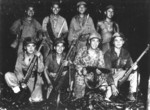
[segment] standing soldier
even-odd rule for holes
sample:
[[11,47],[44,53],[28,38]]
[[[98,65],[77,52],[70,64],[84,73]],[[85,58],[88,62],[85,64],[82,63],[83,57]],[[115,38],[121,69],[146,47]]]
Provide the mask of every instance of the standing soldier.
[[[57,39],[62,38],[60,39],[66,40],[66,38],[68,34],[68,28],[67,23],[65,18],[59,15],[60,9],[61,11],[60,6],[61,5],[57,2],[54,2],[51,7],[52,13],[53,14],[49,14],[51,15],[45,17],[43,20],[42,27],[43,31],[47,33],[50,40],[54,43]],[[44,58],[46,58],[52,48],[53,47],[48,46],[50,45],[45,45],[44,50]]]
[[105,19],[101,21],[100,20],[97,24],[97,31],[101,34],[103,41],[102,50],[104,54],[110,47],[110,44],[109,43],[112,37],[112,36],[115,32],[119,32],[119,27],[117,23],[113,21],[112,20],[112,19],[114,15],[114,6],[110,5],[108,5],[105,10],[104,15],[105,13]]
[[10,29],[12,33],[12,34],[16,35],[16,38],[15,43],[14,41],[11,45],[11,47],[19,49],[18,50],[18,54],[24,50],[22,50],[23,46],[23,42],[25,38],[31,36],[35,39],[37,40],[37,38],[40,33],[42,29],[41,25],[40,24],[37,20],[33,18],[34,14],[34,7],[32,5],[28,5],[25,11],[25,17],[17,20],[14,22]]
[[87,4],[83,1],[81,1],[77,3],[77,10],[79,14],[72,18],[70,26],[70,29],[68,39],[69,44],[71,44],[73,40],[79,39],[79,42],[77,48],[77,52],[81,47],[85,46],[90,33],[93,33],[91,32],[95,31],[95,29],[94,24],[92,18],[88,15],[90,14],[86,14],[87,6],[86,6]]

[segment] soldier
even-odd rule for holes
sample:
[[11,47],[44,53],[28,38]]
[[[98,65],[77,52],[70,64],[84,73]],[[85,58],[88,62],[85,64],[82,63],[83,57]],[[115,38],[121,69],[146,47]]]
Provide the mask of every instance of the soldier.
[[[43,20],[42,27],[43,31],[48,33],[48,37],[52,40],[53,44],[56,40],[61,38],[62,39],[65,41],[67,37],[68,33],[68,28],[67,23],[65,18],[60,15],[59,16],[60,9],[61,11],[60,4],[58,2],[54,2],[51,7],[51,9],[52,13],[48,16],[46,16]],[[44,48],[44,58],[46,58],[46,57],[52,48],[49,47],[49,45],[45,45]]]
[[117,23],[112,20],[112,19],[114,15],[114,6],[110,5],[108,5],[105,10],[104,15],[105,13],[105,19],[103,20],[98,22],[97,25],[97,30],[100,34],[102,37],[103,41],[102,44],[103,42],[102,49],[103,53],[104,53],[110,48],[110,44],[109,43],[112,37],[112,36],[115,32],[119,32],[119,27]]
[[77,52],[81,47],[85,46],[90,33],[94,31],[95,31],[95,29],[94,24],[92,19],[89,15],[89,14],[86,13],[87,7],[87,6],[86,2],[82,1],[81,1],[77,3],[77,10],[79,14],[73,17],[70,24],[70,29],[68,37],[68,41],[70,45],[74,39],[75,40],[79,38],[79,42],[77,48]]
[[[105,54],[104,57],[105,55],[105,61],[106,67],[111,69],[112,71],[113,76],[115,84],[116,88],[118,84],[118,80],[122,78],[128,69],[132,66],[133,62],[131,57],[129,53],[126,49],[123,48],[123,46],[125,42],[125,38],[123,34],[121,33],[115,33],[113,39],[112,38],[113,47],[108,50]],[[129,94],[127,98],[130,100],[134,101],[135,100],[134,93],[136,92],[137,86],[137,73],[136,68],[137,70],[137,65],[134,65],[133,71],[134,70],[129,76],[127,79],[130,83],[129,92]]]
[[[76,57],[74,63],[76,66],[77,71],[75,81],[75,86],[74,91],[76,99],[77,98],[82,98],[84,96],[85,92],[85,88],[86,86],[84,81],[85,77],[88,73],[86,73],[86,67],[90,67],[105,68],[105,66],[104,57],[102,52],[98,47],[101,41],[101,36],[97,33],[92,33],[89,38],[88,44],[90,44],[87,47],[85,46],[81,48],[78,52]],[[114,96],[118,94],[118,91],[115,86],[111,74],[106,74],[102,73],[99,77],[99,82],[101,85],[105,85],[107,89],[106,95],[105,99],[107,100],[109,95],[111,93],[111,89]]]
[[[58,80],[57,84],[53,85],[53,82],[57,81],[54,79],[57,77],[58,73],[57,73],[60,67],[60,66],[64,65],[62,66],[67,66],[68,65],[68,61],[65,60],[66,54],[64,51],[65,47],[64,44],[66,43],[62,40],[60,39],[56,41],[54,47],[54,51],[51,52],[48,56],[46,60],[45,65],[44,73],[46,78],[49,85],[51,85],[51,89],[55,88],[55,91],[58,92],[58,90],[61,90],[65,80],[65,76],[68,70],[69,69],[63,69],[65,70],[61,73],[63,74],[58,74],[60,75],[60,79]],[[64,67],[66,68],[68,67]]]
[[34,11],[34,7],[32,5],[28,5],[25,11],[25,17],[17,20],[14,22],[10,29],[12,33],[12,34],[16,35],[16,39],[15,42],[12,43],[11,47],[19,49],[18,50],[18,54],[23,51],[22,48],[23,48],[22,45],[23,47],[23,42],[25,38],[30,36],[31,37],[32,37],[37,40],[41,37],[40,34],[40,33],[42,30],[41,24],[35,19],[33,17],[35,12]]
[[[35,40],[31,37],[28,37],[24,39],[23,46],[23,52],[19,54],[16,63],[14,73],[10,72],[7,72],[5,75],[5,79],[8,86],[12,88],[13,92],[16,93],[20,92],[20,85],[22,85],[23,89],[27,85],[30,91],[31,95],[31,97],[29,99],[30,102],[39,102],[43,100],[42,93],[42,87],[43,81],[41,77],[40,73],[42,73],[44,69],[43,58],[40,52],[36,51],[36,44]],[[35,63],[34,61],[34,66],[32,70],[31,69],[32,74],[30,78],[29,79],[27,84],[22,83],[22,81],[24,78],[27,72],[31,62],[32,63],[33,63],[32,60],[36,55],[38,58],[38,59]]]

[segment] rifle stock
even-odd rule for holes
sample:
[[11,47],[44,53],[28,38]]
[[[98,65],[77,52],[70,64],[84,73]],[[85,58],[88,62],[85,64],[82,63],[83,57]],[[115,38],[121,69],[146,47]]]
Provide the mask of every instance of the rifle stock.
[[134,66],[137,65],[141,58],[146,54],[150,47],[150,44],[148,44],[146,48],[141,54],[135,62],[135,64],[134,62],[130,68],[129,68],[121,79],[119,79],[118,84],[118,86],[121,86],[127,79],[133,70]]

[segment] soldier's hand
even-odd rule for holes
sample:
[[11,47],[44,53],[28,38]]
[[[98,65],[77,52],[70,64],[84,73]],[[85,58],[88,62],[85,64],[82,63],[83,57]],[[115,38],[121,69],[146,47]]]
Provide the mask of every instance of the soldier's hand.
[[97,74],[101,74],[102,72],[98,69],[96,69]]
[[114,96],[117,96],[119,92],[115,85],[111,85],[112,93]]
[[62,74],[62,76],[65,76],[67,72],[68,71],[64,71]]
[[82,70],[83,68],[79,66],[78,65],[77,70],[79,75],[82,75]]
[[25,83],[21,83],[21,87],[24,88],[28,87],[27,86]]
[[38,58],[41,54],[41,53],[37,51],[36,53],[35,51],[35,54]]
[[66,60],[63,61],[63,66],[67,66],[68,65],[68,61]]
[[19,93],[20,91],[20,87],[18,86],[16,86],[12,88],[13,92],[15,93]]
[[86,75],[87,73],[87,72],[86,68],[83,68],[83,75]]
[[134,65],[133,66],[133,70],[136,70],[138,67],[138,65],[136,64]]
[[56,77],[56,73],[51,73],[53,72],[50,73],[52,77]]
[[49,80],[47,81],[48,85],[51,85],[51,81]]

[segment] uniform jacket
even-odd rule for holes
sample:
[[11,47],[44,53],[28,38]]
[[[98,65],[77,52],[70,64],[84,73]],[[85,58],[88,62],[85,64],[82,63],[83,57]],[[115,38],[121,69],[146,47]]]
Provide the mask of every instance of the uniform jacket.
[[113,68],[124,69],[125,70],[129,68],[132,64],[133,63],[131,57],[129,53],[126,49],[122,48],[120,53],[119,58],[117,55],[115,51],[114,52],[114,48],[112,48],[106,52],[104,56],[105,60],[105,64],[107,68]]
[[90,17],[85,16],[81,21],[81,19],[78,15],[74,17],[73,17],[70,24],[70,28],[68,38],[69,45],[74,39],[74,38],[78,38],[78,37],[77,33],[84,27],[83,31],[81,33],[82,35],[91,33],[95,31],[95,29],[93,21],[91,17],[89,16]]
[[[25,54],[27,53],[20,53],[18,56],[15,67],[15,71],[14,72],[16,75],[19,81],[21,81],[24,77],[26,73],[29,66],[29,63],[28,66],[25,62]],[[40,75],[36,73],[40,73],[43,72],[44,68],[43,59],[42,55],[37,59],[39,60],[35,63],[35,67],[33,69],[33,73],[31,74],[35,74]]]
[[[84,47],[80,49],[75,59],[74,64],[77,66],[84,67],[88,67],[88,66],[92,67],[105,68],[105,65],[104,58],[103,54],[101,50],[99,50],[99,48],[96,50],[97,56],[94,58],[90,56],[89,57],[88,48],[86,47]],[[105,79],[109,85],[114,84],[113,79],[111,75],[112,74],[107,73],[109,74],[101,75],[105,77]]]
[[33,18],[29,24],[29,21],[25,18],[21,19],[19,19],[14,22],[10,29],[13,34],[15,34],[15,35],[20,33],[20,30],[22,30],[21,38],[25,39],[23,38],[27,37],[37,37],[37,32],[42,30],[41,24],[36,20],[34,19]]
[[[52,31],[55,38],[62,37],[57,35],[59,34],[59,33],[61,29],[62,28],[62,29],[61,33],[64,34],[62,33],[67,33],[68,31],[68,26],[65,18],[59,15],[58,16],[56,20],[52,14],[51,15],[46,17],[43,19],[42,28],[44,31],[49,31],[47,29],[48,23],[51,27]],[[63,26],[63,28],[61,27]]]

